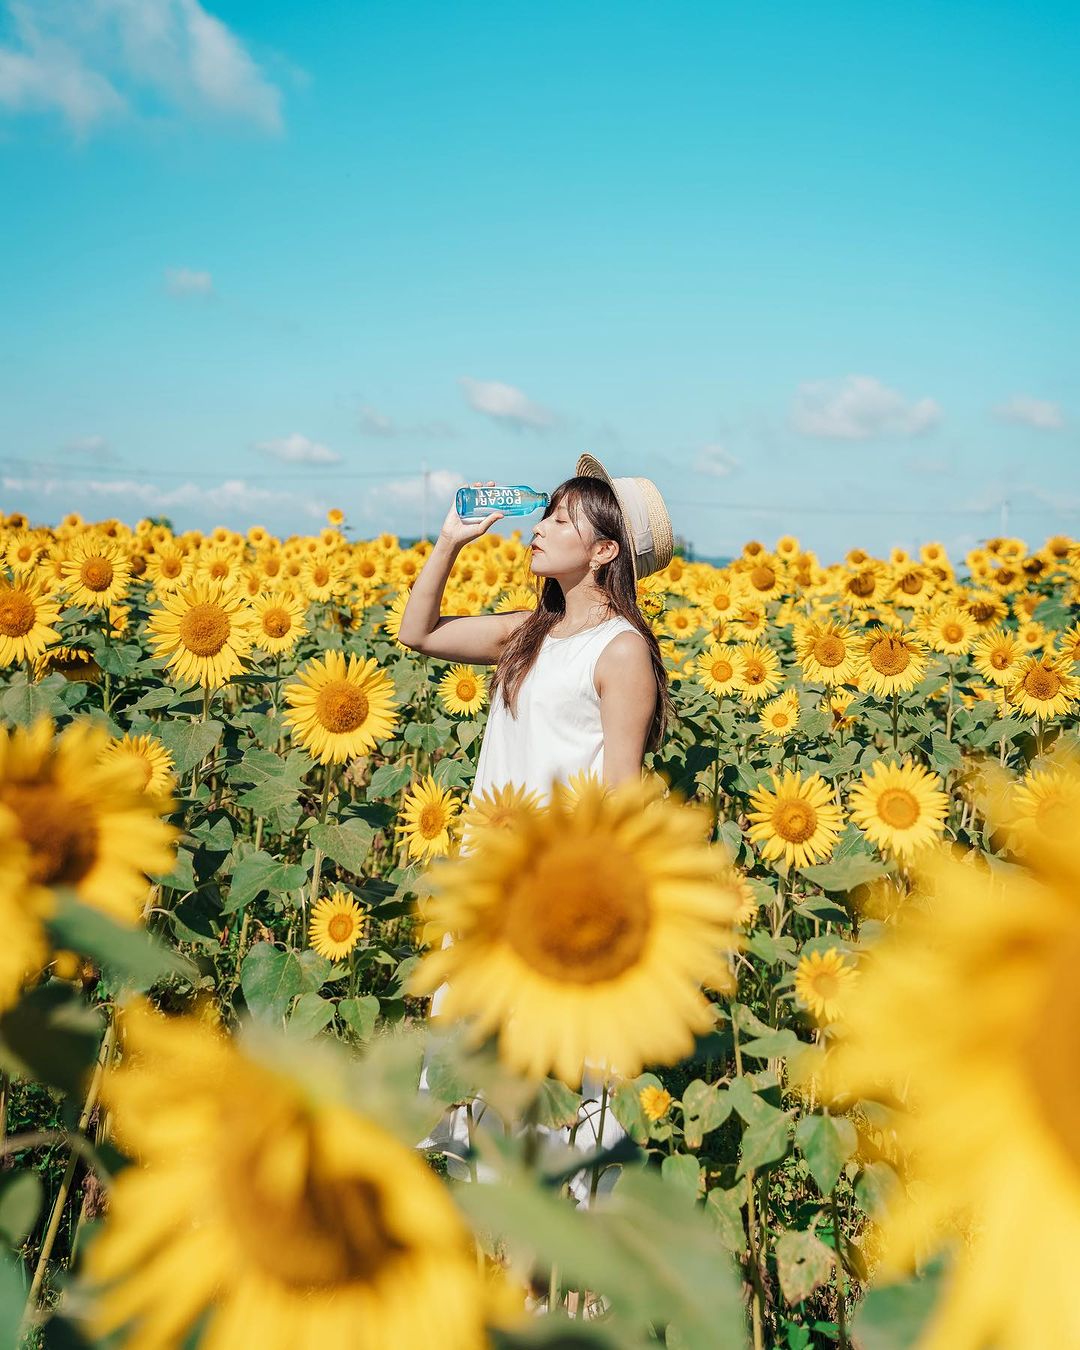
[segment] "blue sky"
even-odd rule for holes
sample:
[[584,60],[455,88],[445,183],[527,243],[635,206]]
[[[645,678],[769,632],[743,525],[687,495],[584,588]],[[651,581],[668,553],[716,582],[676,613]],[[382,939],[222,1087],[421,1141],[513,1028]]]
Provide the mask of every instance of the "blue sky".
[[828,562],[856,544],[879,551],[936,537],[959,551],[1003,525],[1035,544],[1057,529],[1080,535],[1080,276],[1076,254],[1080,112],[1074,81],[1080,10],[1075,4],[568,4],[225,3],[213,0],[0,0],[0,506],[52,521],[71,508],[94,518],[166,513],[178,524],[311,530],[329,504],[345,507],[356,535],[421,532],[426,465],[429,530],[438,526],[457,484],[480,477],[553,489],[588,449],[616,475],[648,475],[666,497],[676,531],[707,555],[793,530]]

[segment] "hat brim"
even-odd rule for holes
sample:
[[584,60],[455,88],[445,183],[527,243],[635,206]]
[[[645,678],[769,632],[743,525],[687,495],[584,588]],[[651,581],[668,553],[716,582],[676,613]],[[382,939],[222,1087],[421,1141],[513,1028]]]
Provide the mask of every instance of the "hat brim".
[[[668,565],[673,555],[673,534],[669,516],[663,500],[655,486],[647,480],[638,479],[649,511],[656,562],[655,570],[659,571]],[[576,467],[576,475],[597,478],[606,482],[618,496],[613,480],[601,462],[586,451],[579,456]],[[637,574],[637,561],[635,557],[635,571],[640,581],[642,574]]]

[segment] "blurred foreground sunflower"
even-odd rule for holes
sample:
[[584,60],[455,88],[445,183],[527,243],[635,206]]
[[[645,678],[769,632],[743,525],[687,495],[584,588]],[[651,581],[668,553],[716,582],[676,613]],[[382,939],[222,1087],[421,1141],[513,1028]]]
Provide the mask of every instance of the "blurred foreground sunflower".
[[51,719],[42,716],[31,728],[0,729],[0,808],[14,817],[14,833],[27,850],[28,881],[35,910],[51,913],[57,888],[70,889],[79,901],[99,909],[123,923],[136,922],[149,887],[148,875],[166,874],[174,867],[176,830],[159,819],[165,800],[144,793],[144,772],[127,757],[104,756],[109,738],[106,729],[88,721],[75,721],[57,735]]
[[[989,870],[940,846],[920,856],[914,867],[922,888],[935,899],[932,906],[905,906],[865,961],[858,986],[842,995],[842,1029],[828,1069],[832,1090],[904,1108],[894,1113],[911,1184],[891,1204],[883,1225],[882,1276],[893,1279],[946,1245],[952,1254],[951,1270],[918,1343],[920,1350],[1014,1350],[1074,1344],[1076,1339],[1075,1253],[1080,1247],[1080,1099],[1072,1070],[1080,1043],[1080,907],[1080,865],[1072,832],[1042,840],[1023,866]],[[1038,1297],[1018,1298],[1017,1290],[1038,1290]]]
[[[441,1012],[448,1019],[467,1019],[474,1043],[496,1033],[503,1062],[537,1080],[551,1072],[575,1088],[586,1065],[633,1078],[645,1064],[674,1064],[692,1050],[695,1036],[712,1028],[716,1015],[700,987],[730,988],[729,954],[739,942],[732,926],[739,897],[723,880],[724,852],[705,842],[709,813],[698,805],[661,798],[662,782],[631,780],[608,792],[598,781],[586,782],[573,805],[557,779],[547,806],[519,808],[507,828],[485,830],[474,853],[436,862],[429,873],[434,895],[425,912],[425,939],[433,946],[414,973],[410,992],[429,995],[445,980],[449,985]],[[437,948],[445,934],[452,935],[452,945]]]
[[484,1345],[485,1293],[472,1242],[444,1187],[416,1153],[316,1083],[297,1080],[265,1052],[259,1057],[191,1015],[165,1019],[141,999],[121,1010],[124,1061],[107,1072],[102,1091],[120,1147],[138,1163],[119,1172],[112,1186],[108,1215],[85,1260],[86,1329],[96,1338],[120,1332],[116,1345],[134,1350],[169,1350],[183,1343],[201,1319],[199,1344],[211,1350],[248,1346],[277,1350],[336,1345],[364,1350],[435,1345],[452,1350],[479,1350]]

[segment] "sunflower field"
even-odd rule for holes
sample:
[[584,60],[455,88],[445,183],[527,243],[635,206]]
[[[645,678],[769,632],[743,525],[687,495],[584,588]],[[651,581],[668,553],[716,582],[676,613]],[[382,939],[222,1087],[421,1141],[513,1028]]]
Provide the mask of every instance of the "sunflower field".
[[[825,564],[789,536],[717,567],[680,558],[638,583],[638,605],[661,645],[676,715],[639,781],[613,788],[580,774],[542,803],[513,785],[468,800],[485,723],[489,671],[419,656],[397,639],[403,610],[432,545],[352,539],[339,511],[317,536],[176,532],[165,522],[0,519],[0,1347],[523,1348],[738,1350],[748,1347],[974,1350],[1080,1346],[1071,1267],[1080,1243],[1080,870],[1075,843],[1080,816],[1080,545],[996,537],[953,561],[941,544]],[[482,536],[459,551],[441,608],[449,616],[530,609],[538,602],[528,549],[517,534]]]

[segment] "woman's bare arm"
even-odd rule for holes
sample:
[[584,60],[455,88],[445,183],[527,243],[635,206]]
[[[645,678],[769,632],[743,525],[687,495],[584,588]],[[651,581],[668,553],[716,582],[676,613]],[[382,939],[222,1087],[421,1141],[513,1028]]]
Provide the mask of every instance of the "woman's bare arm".
[[[473,664],[496,664],[506,640],[527,615],[528,611],[516,611],[494,615],[441,616],[440,611],[445,586],[461,548],[487,531],[505,513],[497,511],[478,521],[462,520],[452,500],[434,546],[410,591],[398,633],[399,642],[415,650],[443,660]],[[494,486],[494,480],[488,480],[487,486]],[[484,486],[478,480],[472,487]]]
[[610,787],[616,787],[627,779],[640,781],[646,740],[655,709],[657,694],[655,674],[645,641],[639,634],[624,632],[611,639],[598,658],[594,673],[594,686],[599,693],[604,744],[604,782]]

